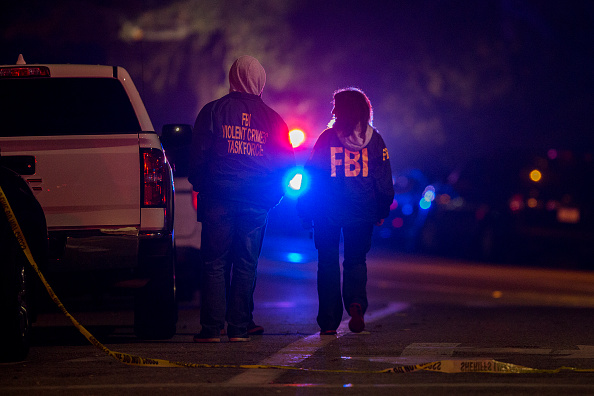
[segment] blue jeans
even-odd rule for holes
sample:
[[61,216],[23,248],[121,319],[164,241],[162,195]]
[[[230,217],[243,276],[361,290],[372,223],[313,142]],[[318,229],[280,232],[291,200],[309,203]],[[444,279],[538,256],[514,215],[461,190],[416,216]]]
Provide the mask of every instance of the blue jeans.
[[[319,301],[319,307],[317,319],[318,324],[322,330],[336,330],[340,324],[343,312],[343,303],[347,310],[352,303],[360,304],[364,314],[368,306],[366,288],[367,278],[366,255],[370,251],[373,228],[373,223],[368,223],[340,226],[326,220],[319,219],[314,221],[314,237],[315,245],[318,251],[318,262],[317,285]],[[341,230],[344,238],[344,250],[342,296],[341,295],[341,284],[339,256],[339,249]]]
[[[268,208],[255,207],[237,202],[206,199],[203,203],[204,207],[201,248],[204,260],[201,281],[201,308],[200,317],[203,333],[209,336],[218,336],[226,321],[228,325],[227,332],[230,337],[247,335],[247,327],[251,319],[252,303],[252,295],[255,283],[257,265],[267,220]],[[226,271],[231,271],[228,291],[226,285]]]

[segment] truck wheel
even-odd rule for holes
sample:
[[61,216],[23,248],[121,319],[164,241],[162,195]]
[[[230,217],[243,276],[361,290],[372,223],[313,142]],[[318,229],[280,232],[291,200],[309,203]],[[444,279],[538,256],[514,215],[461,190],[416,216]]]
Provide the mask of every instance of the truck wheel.
[[136,291],[135,299],[134,320],[134,331],[137,337],[143,339],[152,339],[156,340],[169,339],[175,335],[178,316],[175,285],[175,262],[174,249],[170,248],[170,254],[164,257],[147,259],[149,275],[149,282],[143,287]]
[[3,323],[0,327],[0,361],[19,361],[25,359],[29,350],[31,323],[30,312],[28,308],[28,292],[27,275],[25,270],[26,258],[17,241],[3,212],[0,212],[0,255],[2,263],[0,267],[0,317]]

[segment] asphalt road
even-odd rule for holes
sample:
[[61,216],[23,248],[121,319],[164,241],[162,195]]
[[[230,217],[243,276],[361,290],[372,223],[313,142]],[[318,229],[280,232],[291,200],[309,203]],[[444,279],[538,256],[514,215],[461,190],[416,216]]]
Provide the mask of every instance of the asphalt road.
[[[199,330],[199,296],[187,290],[191,277],[185,279],[177,335],[169,341],[141,342],[133,337],[131,302],[126,296],[81,297],[64,301],[72,314],[110,350],[147,358],[189,363],[199,367],[143,367],[126,365],[92,345],[58,312],[48,312],[41,314],[34,330],[32,347],[27,361],[0,364],[0,395],[22,395],[203,394],[360,394],[441,395],[502,394],[543,395],[594,394],[594,333],[590,330],[594,323],[594,273],[553,268],[541,269],[513,266],[487,265],[450,259],[407,255],[378,248],[372,250],[368,258],[370,307],[366,317],[366,331],[358,335],[348,332],[346,316],[337,337],[319,337],[315,319],[317,308],[315,252],[312,241],[269,237],[266,241],[258,273],[255,320],[265,328],[265,334],[244,343],[194,344],[191,337]],[[258,365],[266,368],[242,368],[241,365]],[[432,362],[431,366],[421,370],[422,364]]]

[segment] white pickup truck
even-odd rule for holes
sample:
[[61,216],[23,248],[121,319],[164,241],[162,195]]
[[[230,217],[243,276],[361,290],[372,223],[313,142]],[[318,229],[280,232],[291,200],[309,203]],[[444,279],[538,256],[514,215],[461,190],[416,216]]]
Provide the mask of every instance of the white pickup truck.
[[[171,338],[176,333],[177,313],[175,287],[174,190],[171,167],[138,92],[126,70],[117,66],[26,64],[20,56],[16,65],[0,65],[0,153],[4,163],[19,173],[28,183],[45,214],[49,239],[48,264],[43,270],[57,278],[62,274],[83,273],[90,274],[88,284],[77,285],[82,289],[117,286],[133,288],[135,295],[135,311],[134,328],[136,335],[142,338],[159,339]],[[186,125],[167,132],[184,131]]]

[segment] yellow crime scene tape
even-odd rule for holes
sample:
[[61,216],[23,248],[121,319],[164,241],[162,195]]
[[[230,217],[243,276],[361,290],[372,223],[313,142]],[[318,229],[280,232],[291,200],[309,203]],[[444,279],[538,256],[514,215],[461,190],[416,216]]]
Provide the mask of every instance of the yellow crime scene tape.
[[561,367],[549,370],[535,369],[489,359],[463,360],[443,360],[420,364],[410,365],[403,365],[381,370],[346,370],[310,369],[291,366],[277,365],[247,365],[211,364],[178,362],[161,359],[146,358],[125,353],[113,351],[106,347],[100,342],[68,312],[42,274],[33,257],[26,240],[4,192],[0,185],[0,201],[13,232],[28,261],[42,282],[51,298],[61,311],[90,343],[118,361],[127,365],[151,367],[219,368],[265,369],[296,370],[294,371],[365,374],[398,373],[407,373],[423,371],[450,373],[556,373],[563,371],[586,372],[594,372],[594,369],[579,369],[571,367]]

